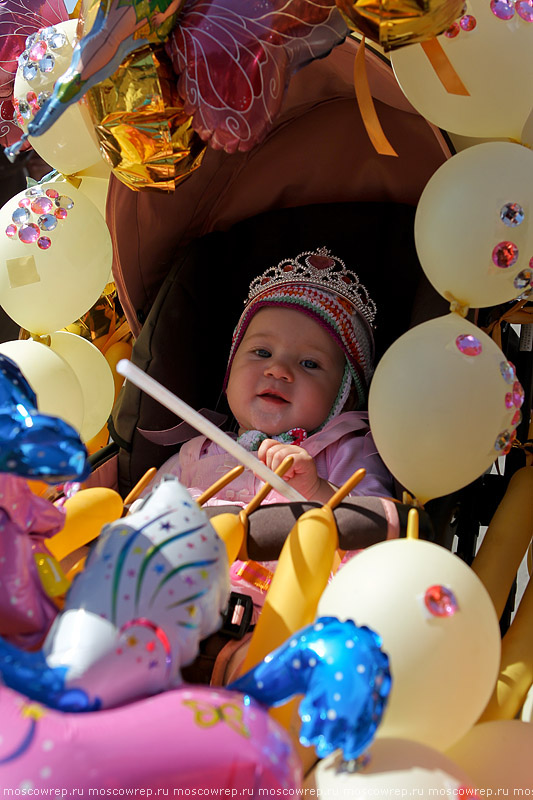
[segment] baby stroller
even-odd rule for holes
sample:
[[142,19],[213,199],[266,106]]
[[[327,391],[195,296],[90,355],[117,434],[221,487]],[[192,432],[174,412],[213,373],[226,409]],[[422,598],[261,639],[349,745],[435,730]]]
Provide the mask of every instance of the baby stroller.
[[[291,254],[324,246],[352,265],[377,302],[376,359],[410,326],[447,312],[447,303],[431,288],[418,263],[412,235],[417,200],[430,176],[454,151],[446,135],[415,112],[402,94],[386,58],[367,45],[365,55],[370,87],[380,121],[399,157],[378,156],[365,131],[353,91],[353,59],[361,44],[352,36],[326,58],[312,63],[293,77],[281,112],[266,140],[249,152],[230,155],[208,149],[202,166],[171,194],[132,192],[112,177],[106,213],[114,244],[114,275],[121,304],[136,339],[132,361],[196,409],[222,410],[219,395],[226,366],[227,346],[251,277]],[[176,417],[130,384],[126,384],[114,409],[110,425],[113,443],[94,456],[93,484],[113,485],[124,497],[151,466],[159,467],[170,454]],[[510,474],[495,481],[488,475],[458,493],[427,504],[432,530],[426,534],[450,549],[455,532],[460,536],[458,553],[471,562],[480,524],[486,524],[504,492]],[[526,390],[526,408],[531,406],[531,366],[516,364]],[[264,558],[276,557],[270,548]],[[142,431],[158,431],[148,438]],[[334,133],[335,147],[327,146]]]

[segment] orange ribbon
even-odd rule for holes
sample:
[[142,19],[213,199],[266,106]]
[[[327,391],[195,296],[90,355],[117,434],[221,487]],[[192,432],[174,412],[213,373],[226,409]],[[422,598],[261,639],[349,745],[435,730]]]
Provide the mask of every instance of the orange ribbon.
[[354,83],[355,91],[363,123],[369,137],[377,153],[381,155],[393,156],[397,157],[398,155],[388,140],[379,121],[375,108],[368,81],[365,58],[365,38],[363,37],[355,58],[354,69]]
[[434,37],[420,43],[437,76],[448,93],[463,96],[470,96],[469,92],[463,83],[437,38]]

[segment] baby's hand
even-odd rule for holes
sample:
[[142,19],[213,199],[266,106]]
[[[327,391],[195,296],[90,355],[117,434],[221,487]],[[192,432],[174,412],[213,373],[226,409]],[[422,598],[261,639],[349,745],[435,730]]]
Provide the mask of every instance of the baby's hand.
[[274,472],[289,455],[293,458],[293,463],[282,478],[309,500],[314,500],[318,502],[326,502],[333,494],[335,490],[332,486],[318,476],[314,460],[306,450],[299,446],[291,444],[284,444],[272,439],[266,439],[261,444],[258,450],[258,458]]

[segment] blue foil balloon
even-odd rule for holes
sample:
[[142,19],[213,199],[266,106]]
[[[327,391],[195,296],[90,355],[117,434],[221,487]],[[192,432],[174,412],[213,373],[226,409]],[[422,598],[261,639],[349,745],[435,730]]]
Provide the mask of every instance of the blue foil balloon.
[[50,483],[62,483],[68,480],[84,481],[90,473],[86,449],[76,430],[62,419],[39,413],[35,393],[22,374],[16,363],[0,353],[0,471],[14,474],[31,479],[40,479]]
[[284,644],[270,654],[259,664],[227,687],[244,693],[269,706],[281,704],[297,694],[305,695],[299,706],[301,721],[300,742],[304,745],[314,744],[318,757],[323,757],[340,748],[346,761],[358,758],[371,743],[384,712],[391,686],[388,656],[381,650],[381,638],[368,627],[359,627],[351,620],[341,621],[332,617],[324,617],[300,631]]

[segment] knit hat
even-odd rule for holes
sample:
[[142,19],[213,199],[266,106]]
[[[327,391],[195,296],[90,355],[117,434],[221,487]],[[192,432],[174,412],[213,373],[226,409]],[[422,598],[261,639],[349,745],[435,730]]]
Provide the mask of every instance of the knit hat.
[[300,253],[295,259],[287,259],[270,268],[252,281],[244,310],[234,331],[224,384],[226,389],[234,357],[251,320],[260,309],[269,306],[279,306],[301,311],[311,317],[329,333],[345,354],[348,368],[343,377],[337,398],[328,419],[340,412],[347,398],[352,380],[357,394],[357,408],[362,408],[366,403],[368,385],[371,377],[374,352],[374,343],[372,327],[376,312],[376,306],[354,272],[347,270],[343,261],[332,255],[324,247],[316,251]]

